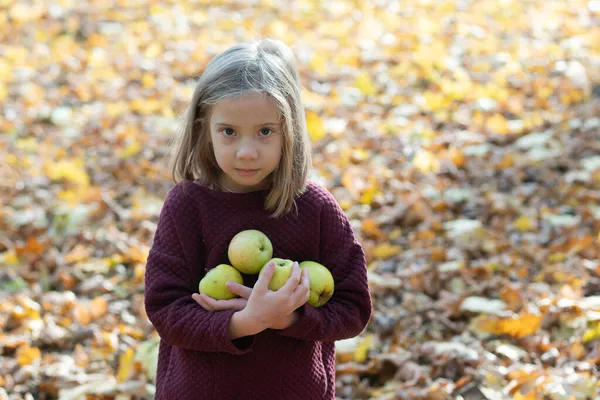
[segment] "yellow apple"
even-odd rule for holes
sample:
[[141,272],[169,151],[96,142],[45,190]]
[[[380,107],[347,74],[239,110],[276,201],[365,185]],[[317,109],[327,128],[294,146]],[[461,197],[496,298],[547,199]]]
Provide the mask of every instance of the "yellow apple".
[[326,267],[319,263],[311,261],[304,261],[299,264],[301,269],[308,269],[308,271],[310,282],[310,294],[308,304],[314,307],[319,307],[327,303],[334,293],[334,280],[330,272]]
[[244,230],[235,235],[228,246],[228,257],[231,265],[239,271],[245,274],[257,274],[265,264],[272,258],[273,252],[273,247],[271,241],[264,233],[257,230]]
[[275,291],[282,287],[287,281],[291,275],[292,272],[293,262],[292,260],[278,258],[274,258],[267,262],[261,270],[259,274],[259,279],[262,274],[265,268],[271,261],[275,262],[275,269],[272,277],[270,281],[268,286],[270,290]]
[[229,291],[226,287],[226,283],[230,281],[243,284],[243,278],[239,271],[234,268],[230,265],[225,264],[221,264],[208,271],[204,277],[201,280],[199,284],[199,291],[201,294],[205,294],[217,300],[226,300],[235,298],[237,295]]

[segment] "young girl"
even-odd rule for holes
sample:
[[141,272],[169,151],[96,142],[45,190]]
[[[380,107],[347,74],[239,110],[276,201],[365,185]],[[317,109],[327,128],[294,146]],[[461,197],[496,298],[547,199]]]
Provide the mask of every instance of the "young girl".
[[[264,40],[233,46],[212,60],[197,83],[191,104],[186,113],[184,128],[174,148],[173,175],[176,185],[167,193],[147,262],[145,281],[145,305],[148,317],[161,337],[156,388],[156,399],[215,399],[224,400],[255,399],[335,399],[335,341],[355,336],[363,330],[370,319],[371,307],[363,249],[355,237],[349,222],[333,196],[324,188],[309,180],[311,156],[295,59],[288,47],[278,41]],[[261,230],[273,243],[273,257],[300,261],[311,260],[325,265],[335,278],[334,296],[322,307],[314,308],[307,304],[310,283],[307,274],[294,264],[292,276],[282,288],[271,292],[267,287],[275,268],[271,264],[258,280],[256,275],[244,275],[244,286],[230,282],[227,288],[241,297],[231,300],[215,300],[198,293],[198,284],[206,271],[222,263],[228,264],[227,246],[235,234],[246,229]]]

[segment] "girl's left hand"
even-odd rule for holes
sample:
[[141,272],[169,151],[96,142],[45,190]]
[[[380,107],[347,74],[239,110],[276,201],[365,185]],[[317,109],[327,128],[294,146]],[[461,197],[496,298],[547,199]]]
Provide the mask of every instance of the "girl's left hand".
[[241,297],[228,300],[216,300],[204,294],[193,293],[192,297],[196,302],[206,310],[211,312],[216,311],[230,310],[231,309],[239,311],[245,308],[247,300],[253,289],[233,282],[228,282],[227,285],[228,290],[240,296]]

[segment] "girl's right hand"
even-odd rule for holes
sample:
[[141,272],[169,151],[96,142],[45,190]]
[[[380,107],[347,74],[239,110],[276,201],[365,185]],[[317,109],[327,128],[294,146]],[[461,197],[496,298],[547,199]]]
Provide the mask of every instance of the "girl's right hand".
[[275,324],[283,318],[288,316],[308,301],[310,290],[307,270],[305,271],[301,270],[297,262],[294,262],[291,276],[283,286],[276,291],[269,290],[268,286],[275,270],[275,264],[271,262],[266,266],[264,271],[255,284],[248,298],[245,308],[240,312],[245,314],[248,319],[257,323],[267,328]]

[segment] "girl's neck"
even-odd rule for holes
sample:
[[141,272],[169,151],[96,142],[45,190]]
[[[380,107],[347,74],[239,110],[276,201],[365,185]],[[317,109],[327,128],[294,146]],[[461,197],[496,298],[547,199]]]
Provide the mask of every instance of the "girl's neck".
[[248,188],[248,190],[234,190],[229,188],[222,175],[214,182],[213,189],[219,191],[226,193],[237,193],[239,194],[257,192],[262,191],[266,189],[268,185],[266,184],[259,187],[253,188]]

